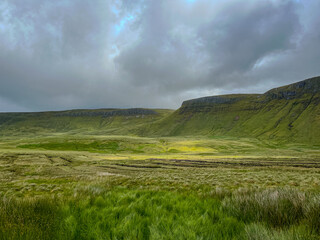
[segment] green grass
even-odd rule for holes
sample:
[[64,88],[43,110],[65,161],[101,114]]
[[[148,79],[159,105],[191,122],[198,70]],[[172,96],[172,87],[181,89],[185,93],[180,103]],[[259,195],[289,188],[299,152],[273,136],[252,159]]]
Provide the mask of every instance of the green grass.
[[114,188],[107,190],[97,191],[96,187],[87,187],[85,191],[71,197],[60,199],[49,197],[43,197],[39,199],[32,199],[28,198],[21,200],[2,198],[0,202],[0,239],[307,239],[318,239],[320,209],[318,200],[320,195],[306,195],[301,192],[294,192],[286,190],[275,190],[267,192],[250,192],[243,196],[239,192],[231,197],[225,196],[222,200],[214,196],[203,198],[192,192],[181,192]]
[[80,112],[92,113],[104,111],[108,112],[116,109],[108,109],[104,110],[98,109],[93,110],[74,110],[55,112],[18,113],[0,113],[0,136],[7,137],[27,136],[30,137],[49,136],[57,134],[81,135],[85,133],[93,135],[130,135],[134,134],[136,128],[140,128],[149,123],[154,122],[172,113],[174,110],[160,109],[152,109],[157,114],[147,115],[141,114],[124,116],[111,116],[107,117],[91,115],[69,116],[64,114],[76,114]]
[[236,219],[223,213],[220,208],[220,202],[214,199],[201,199],[197,197],[177,193],[134,190],[113,190],[96,196],[83,196],[62,201],[53,200],[49,198],[38,200],[25,200],[19,201],[2,199],[0,211],[0,236],[4,239],[244,239],[244,224]]
[[[175,111],[162,109],[122,114],[122,109],[116,116],[109,113],[108,117],[101,115],[101,111],[113,111],[112,109],[96,110],[73,110],[61,112],[26,113],[0,113],[0,240],[33,239],[184,239],[315,240],[320,238],[320,105],[319,84],[319,78],[308,80],[306,89],[293,85],[275,89],[263,95],[240,95],[224,96],[220,98],[241,97],[239,101],[216,104],[194,101]],[[284,99],[279,91],[291,91],[296,90],[296,98]]]
[[200,137],[211,137],[256,138],[266,141],[273,141],[279,144],[300,143],[311,145],[320,145],[320,110],[319,106],[320,96],[319,91],[313,94],[309,92],[293,99],[271,99],[266,95],[247,95],[238,101],[229,103],[215,104],[198,103],[194,104],[184,104],[177,111],[158,109],[154,110],[156,114],[146,115],[111,116],[107,117],[85,115],[73,116],[65,115],[66,113],[75,114],[82,112],[94,113],[102,110],[76,110],[60,112],[26,113],[0,113],[0,135],[7,138],[16,137],[34,137],[58,135],[71,135],[76,136],[89,135],[94,136],[117,135],[155,137],[162,137],[166,136],[175,137],[179,136]]
[[320,147],[300,144],[287,144],[249,138],[223,137],[177,137],[147,138],[128,136],[78,135],[53,134],[36,138],[4,138],[0,146],[0,239],[275,239],[319,239],[320,193]]
[[71,142],[52,142],[48,143],[30,144],[20,145],[19,148],[38,149],[54,150],[73,151],[79,151],[100,152],[118,152],[120,147],[118,143],[119,142],[112,141],[104,143],[100,143],[96,141],[95,141],[91,143]]
[[311,231],[318,234],[320,229],[319,225],[320,221],[320,208],[319,195],[307,194],[295,190],[275,189],[269,190],[271,189],[253,193],[239,194],[225,199],[223,203],[224,209],[233,216],[245,222],[252,222],[256,221],[263,222],[269,226],[277,228],[286,227],[303,223],[309,226]]
[[191,196],[168,192],[143,191],[139,190],[129,191],[120,191],[110,192],[98,197],[76,205],[66,212],[68,215],[73,217],[74,225],[76,228],[71,231],[75,234],[70,239],[88,239],[92,238],[101,239],[196,239],[202,238],[207,239],[231,239],[243,233],[243,224],[235,219],[224,214],[219,209],[219,202],[213,199],[204,200]]
[[314,94],[306,94],[294,99],[276,99],[272,100],[268,99],[266,95],[262,95],[258,98],[254,95],[250,95],[237,102],[221,104],[210,104],[202,103],[182,105],[178,110],[158,121],[148,124],[136,133],[148,136],[209,136],[254,137],[264,140],[274,140],[279,143],[289,143],[296,142],[320,145],[320,126],[319,122],[320,116],[320,109],[318,104],[320,97],[319,93]]
[[36,199],[12,199],[2,198],[0,202],[0,240],[29,239],[54,239],[60,226],[61,214],[60,207],[55,200],[50,198]]

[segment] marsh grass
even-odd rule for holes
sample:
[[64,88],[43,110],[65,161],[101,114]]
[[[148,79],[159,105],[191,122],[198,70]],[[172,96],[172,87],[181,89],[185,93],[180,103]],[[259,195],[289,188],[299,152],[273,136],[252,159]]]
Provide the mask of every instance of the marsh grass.
[[104,193],[88,195],[79,194],[75,197],[70,197],[62,201],[58,201],[50,198],[17,200],[11,199],[2,199],[0,211],[1,218],[0,231],[2,239],[245,239],[244,223],[220,210],[221,201],[214,199],[203,199],[196,196],[163,191],[115,189]]
[[0,202],[0,239],[6,240],[13,239],[11,240],[22,239],[54,239],[57,233],[56,231],[59,227],[60,215],[59,208],[59,204],[57,204],[57,200],[47,197],[48,198],[32,199],[2,198]]
[[195,192],[160,191],[140,189],[131,189],[119,187],[109,189],[95,186],[88,186],[78,190],[71,196],[58,199],[50,197],[15,199],[17,198],[2,198],[0,202],[0,239],[251,239],[266,239],[279,240],[294,239],[298,240],[319,239],[319,223],[320,209],[319,194],[308,194],[290,189],[277,189],[246,193],[236,192],[223,198],[214,195],[200,196]]
[[246,225],[245,230],[246,232],[246,236],[248,240],[281,240],[316,240],[320,238],[316,235],[310,234],[310,233],[309,229],[305,226],[294,226],[287,229],[276,230],[271,228],[266,225],[259,223],[252,223],[254,224],[250,224]]
[[264,223],[268,226],[273,228],[284,229],[288,228],[291,226],[297,226],[301,225],[305,227],[304,231],[308,231],[309,234],[319,234],[320,214],[320,207],[319,194],[306,193],[298,191],[294,189],[269,189],[261,191],[243,194],[234,194],[230,197],[225,198],[222,203],[223,209],[231,215],[246,223],[259,222]]
[[320,170],[319,149],[295,145],[277,146],[265,144],[257,140],[228,138],[214,139],[190,138],[150,138],[102,136],[48,136],[48,137],[29,139],[11,139],[0,146],[0,239],[174,239],[255,239],[290,240],[319,239],[320,205]]

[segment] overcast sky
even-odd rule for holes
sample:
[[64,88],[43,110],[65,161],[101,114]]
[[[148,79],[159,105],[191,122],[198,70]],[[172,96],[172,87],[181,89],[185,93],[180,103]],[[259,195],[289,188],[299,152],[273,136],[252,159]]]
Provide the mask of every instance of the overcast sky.
[[320,75],[320,0],[314,0],[130,0],[0,0],[0,111],[33,111],[71,109],[77,108],[138,107],[177,108],[185,99],[228,93],[262,93],[271,88]]

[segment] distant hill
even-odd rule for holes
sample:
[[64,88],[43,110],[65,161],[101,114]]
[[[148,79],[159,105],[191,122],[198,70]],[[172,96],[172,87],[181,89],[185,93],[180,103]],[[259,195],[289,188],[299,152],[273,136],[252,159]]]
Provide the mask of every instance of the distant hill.
[[134,128],[138,128],[142,125],[161,119],[173,112],[173,110],[159,109],[153,109],[133,108],[131,109],[86,109],[62,111],[26,113],[0,113],[0,136],[41,135],[56,133],[85,134],[130,134]]
[[41,135],[56,133],[81,134],[100,134],[154,136],[219,136],[252,137],[288,142],[300,142],[320,145],[320,76],[270,90],[263,94],[236,94],[205,97],[184,101],[177,111],[162,109],[145,109],[141,108],[123,109],[71,110],[67,111],[28,113],[0,113],[0,136]]
[[320,144],[320,77],[315,77],[299,82],[270,90],[263,94],[237,94],[205,97],[184,101],[181,107],[172,114],[158,122],[145,127],[141,134],[161,135],[170,136],[185,136],[189,135],[220,136],[253,137],[265,139],[274,139],[286,141],[294,141],[317,144]]

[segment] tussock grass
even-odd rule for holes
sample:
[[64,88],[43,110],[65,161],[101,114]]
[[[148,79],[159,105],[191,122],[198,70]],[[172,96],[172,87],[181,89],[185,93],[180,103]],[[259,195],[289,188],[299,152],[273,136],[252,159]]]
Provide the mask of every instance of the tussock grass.
[[241,239],[304,240],[319,239],[320,194],[308,194],[290,189],[277,189],[254,192],[235,192],[231,196],[227,195],[222,199],[214,194],[201,196],[194,192],[179,192],[120,188],[120,187],[108,189],[95,186],[87,186],[82,189],[78,189],[73,196],[58,199],[50,197],[15,199],[17,198],[2,198],[0,202],[0,239],[156,239]]
[[257,222],[262,222],[271,227],[276,228],[287,228],[291,226],[297,226],[302,225],[306,227],[310,233],[319,234],[320,212],[320,195],[318,194],[305,193],[292,189],[269,189],[261,191],[243,194],[234,194],[230,197],[224,198],[222,205],[225,211],[240,220],[246,223]]
[[8,198],[2,198],[0,202],[0,239],[3,240],[32,239],[55,239],[61,218],[59,210],[59,204],[57,204],[57,200],[47,197],[46,198],[36,199],[32,199],[28,198],[24,199]]
[[309,203],[304,206],[304,212],[307,224],[318,234],[320,235],[320,195],[316,195],[312,197],[311,197],[308,202]]
[[146,138],[119,136],[66,136],[62,135],[28,139],[11,139],[0,146],[0,239],[273,239],[319,239],[320,197],[319,193],[320,173],[319,148],[310,148],[293,144],[277,146],[251,139],[217,138],[208,139],[202,138]]
[[53,200],[49,198],[16,200],[12,199],[2,199],[0,211],[1,220],[0,231],[2,239],[128,239],[245,239],[245,233],[244,224],[235,218],[224,213],[220,208],[221,202],[213,198],[203,199],[196,196],[164,191],[114,189],[97,195],[87,195],[79,194],[75,197],[71,197],[61,201]]
[[310,234],[310,233],[309,229],[304,226],[295,226],[288,229],[281,230],[277,230],[270,228],[267,226],[260,223],[255,223],[247,225],[246,224],[245,230],[246,232],[246,236],[248,240],[298,240],[315,240],[320,239],[315,235]]

